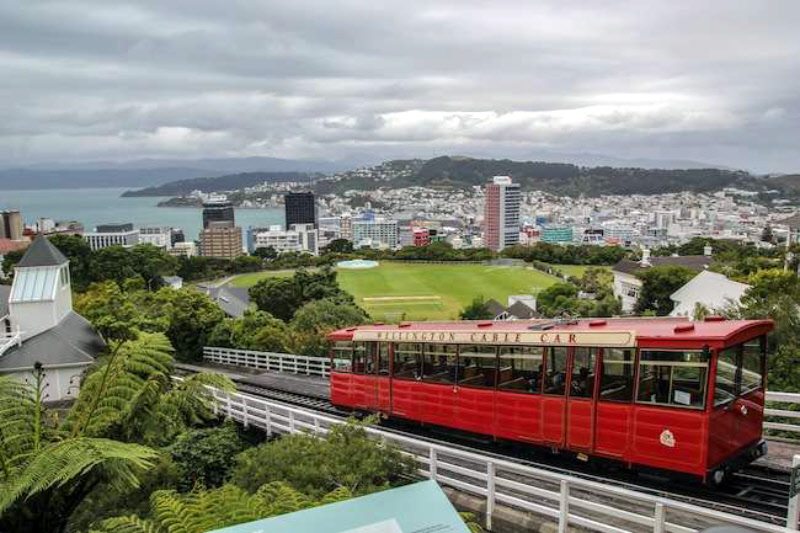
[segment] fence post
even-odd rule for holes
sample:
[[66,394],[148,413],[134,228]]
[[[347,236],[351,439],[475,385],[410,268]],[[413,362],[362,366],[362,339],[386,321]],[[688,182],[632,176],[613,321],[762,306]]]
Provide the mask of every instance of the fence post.
[[437,453],[435,448],[430,448],[429,453],[429,467],[430,479],[435,481],[437,477]]
[[269,405],[265,403],[265,411],[266,427],[267,437],[271,437],[272,435],[271,411]]
[[294,413],[293,411],[289,411],[290,432],[291,433],[295,433],[295,420]]
[[495,506],[495,482],[496,468],[494,462],[487,462],[487,492],[486,515],[486,527],[490,532],[492,528],[492,518]]
[[569,520],[569,486],[567,480],[561,480],[560,485],[559,513],[558,528],[558,533],[567,533],[567,531]]
[[660,502],[656,502],[655,506],[654,525],[654,533],[664,533],[665,529],[665,522],[666,516],[664,504]]
[[800,503],[798,499],[800,496],[796,488],[800,482],[800,455],[793,455],[792,468],[790,479],[789,496],[789,501],[786,520],[786,526],[789,530],[798,531],[798,518],[800,518]]
[[249,424],[248,414],[249,406],[246,398],[242,398],[243,410],[243,425],[245,429],[248,428]]

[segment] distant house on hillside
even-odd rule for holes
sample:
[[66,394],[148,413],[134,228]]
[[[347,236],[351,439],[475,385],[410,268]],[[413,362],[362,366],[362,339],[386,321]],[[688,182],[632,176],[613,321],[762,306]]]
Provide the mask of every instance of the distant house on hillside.
[[539,317],[540,316],[536,310],[536,299],[531,295],[514,295],[508,297],[508,306],[504,307],[501,303],[493,299],[486,301],[486,307],[494,316],[493,320],[525,320]]
[[44,399],[49,402],[76,398],[83,372],[105,348],[105,343],[87,320],[73,311],[69,267],[69,260],[46,238],[40,235],[30,246],[16,267],[12,287],[0,287],[0,374],[10,375],[22,381],[33,382],[35,366],[41,365],[44,377]]
[[684,267],[699,273],[707,269],[712,263],[711,249],[707,246],[705,255],[650,257],[650,250],[644,250],[640,261],[636,262],[628,259],[623,259],[612,267],[612,273],[614,278],[613,287],[614,295],[621,300],[623,312],[628,313],[633,312],[640,293],[642,282],[637,275],[653,267],[671,265]]
[[675,307],[669,316],[680,316],[693,317],[696,307],[701,304],[705,309],[714,312],[719,312],[739,303],[743,295],[751,286],[731,280],[722,274],[704,270],[672,294],[670,298],[675,302]]

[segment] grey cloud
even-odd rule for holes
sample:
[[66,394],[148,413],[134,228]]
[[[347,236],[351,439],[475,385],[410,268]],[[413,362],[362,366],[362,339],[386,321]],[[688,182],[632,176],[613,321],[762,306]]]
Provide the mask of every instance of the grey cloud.
[[692,159],[764,171],[798,171],[800,163],[796,142],[800,135],[800,39],[795,28],[800,6],[795,0],[778,0],[768,3],[728,0],[663,2],[659,0],[582,2],[505,0],[499,1],[330,1],[88,0],[34,2],[0,1],[0,166],[72,159],[262,155],[282,157],[344,158],[354,154],[425,157],[451,152],[502,157],[534,157],[541,148],[566,153],[593,152],[631,158]]

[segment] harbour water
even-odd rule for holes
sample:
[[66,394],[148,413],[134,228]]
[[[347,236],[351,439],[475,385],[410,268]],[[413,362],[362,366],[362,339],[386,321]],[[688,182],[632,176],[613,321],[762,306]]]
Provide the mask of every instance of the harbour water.
[[[31,190],[0,190],[0,209],[19,209],[27,225],[33,225],[39,217],[51,218],[57,220],[76,220],[82,223],[87,231],[92,231],[97,224],[117,222],[132,222],[135,227],[150,226],[168,226],[183,229],[188,240],[196,240],[202,225],[201,209],[194,208],[156,207],[165,197],[124,198],[120,196],[125,188],[93,188],[88,189]],[[266,226],[284,223],[283,209],[278,208],[267,209],[237,209],[235,213],[236,223],[244,229],[250,226]]]

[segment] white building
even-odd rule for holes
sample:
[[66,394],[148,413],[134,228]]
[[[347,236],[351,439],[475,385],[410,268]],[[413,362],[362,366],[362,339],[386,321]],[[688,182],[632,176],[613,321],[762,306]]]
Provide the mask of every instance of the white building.
[[42,368],[44,400],[50,402],[74,398],[77,394],[82,373],[105,348],[105,344],[85,319],[73,311],[68,259],[46,238],[40,235],[28,249],[15,268],[14,282],[9,290],[0,291],[0,356],[0,373],[31,383],[35,378],[36,367]]
[[168,227],[141,227],[139,230],[139,243],[144,244],[150,244],[168,251],[172,246],[172,228]]
[[675,304],[670,316],[683,316],[692,318],[699,305],[711,312],[721,312],[739,304],[742,297],[751,286],[731,280],[722,274],[709,271],[702,271],[670,296]]
[[112,246],[132,247],[140,243],[140,231],[133,228],[133,224],[127,224],[112,224],[97,226],[94,233],[84,233],[84,238],[87,242],[93,251]]
[[692,256],[651,257],[648,249],[642,251],[642,259],[638,262],[626,259],[622,260],[612,267],[614,296],[620,299],[623,313],[633,312],[639,297],[643,281],[637,275],[655,266],[665,266],[670,265],[683,266],[697,272],[707,269],[712,263],[711,251],[707,249],[708,255]]
[[278,225],[270,226],[269,230],[253,230],[253,243],[254,249],[271,247],[279,253],[288,252],[307,252],[317,256],[318,252],[318,230],[315,229],[313,224],[292,224],[288,230],[284,230]]
[[352,225],[353,231],[353,240],[355,248],[364,248],[362,247],[396,249],[399,242],[398,220],[389,220],[381,218],[377,218],[374,220],[361,220],[353,221]]
[[176,242],[168,251],[169,254],[178,257],[192,257],[197,255],[197,247],[195,243],[190,241],[185,242]]

